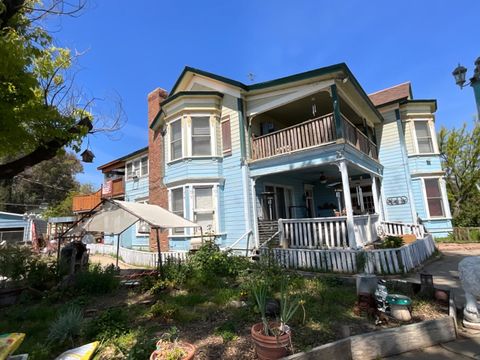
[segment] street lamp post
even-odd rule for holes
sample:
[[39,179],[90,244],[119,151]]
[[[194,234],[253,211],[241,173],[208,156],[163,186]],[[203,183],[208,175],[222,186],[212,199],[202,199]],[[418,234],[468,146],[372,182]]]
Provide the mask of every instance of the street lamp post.
[[469,84],[473,89],[477,107],[477,121],[480,121],[480,56],[475,62],[474,75],[466,85],[466,77],[467,69],[459,64],[452,73],[455,79],[457,85],[462,89]]

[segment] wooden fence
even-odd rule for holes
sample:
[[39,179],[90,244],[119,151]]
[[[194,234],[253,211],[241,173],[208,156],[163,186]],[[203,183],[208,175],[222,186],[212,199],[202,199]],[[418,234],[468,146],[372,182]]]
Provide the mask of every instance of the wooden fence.
[[454,227],[453,230],[453,238],[455,241],[462,242],[480,242],[480,227]]
[[[157,266],[158,260],[158,253],[134,250],[128,249],[120,246],[119,252],[119,256],[123,262],[131,265],[140,266],[144,266],[153,268]],[[116,256],[116,246],[112,245],[98,244],[87,244],[87,248],[93,253]],[[162,262],[172,261],[181,262],[186,261],[187,257],[187,252],[183,251],[183,252],[161,252]]]
[[289,269],[301,269],[325,272],[352,273],[364,272],[370,274],[391,274],[406,273],[417,267],[433,254],[435,250],[435,244],[431,235],[428,235],[424,238],[399,248],[391,249],[365,250],[333,249],[320,250],[310,249],[288,249],[276,248],[272,249],[264,248],[261,249],[261,256],[267,260]]

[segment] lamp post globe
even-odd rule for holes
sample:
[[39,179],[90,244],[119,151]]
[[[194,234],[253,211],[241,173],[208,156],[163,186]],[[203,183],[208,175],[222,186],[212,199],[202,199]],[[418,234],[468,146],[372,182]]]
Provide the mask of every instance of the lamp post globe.
[[453,77],[454,76],[456,84],[462,88],[464,88],[463,87],[465,83],[467,69],[463,66],[459,64],[454,70],[452,73]]

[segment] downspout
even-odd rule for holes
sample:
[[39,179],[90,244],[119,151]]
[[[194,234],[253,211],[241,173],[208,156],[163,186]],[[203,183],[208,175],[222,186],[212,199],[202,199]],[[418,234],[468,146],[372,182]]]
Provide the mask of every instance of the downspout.
[[411,175],[409,167],[406,147],[405,138],[403,131],[403,127],[402,123],[399,109],[395,109],[395,114],[400,140],[400,145],[402,156],[402,163],[404,170],[406,174],[407,188],[408,193],[412,219],[413,224],[417,224],[417,215],[415,207],[413,194],[411,180]]
[[249,214],[249,188],[248,190],[249,177],[247,164],[246,147],[245,124],[244,104],[242,98],[237,98],[237,104],[239,116],[240,138],[240,163],[242,175],[243,200],[245,227],[245,231],[252,231],[252,227],[251,220]]

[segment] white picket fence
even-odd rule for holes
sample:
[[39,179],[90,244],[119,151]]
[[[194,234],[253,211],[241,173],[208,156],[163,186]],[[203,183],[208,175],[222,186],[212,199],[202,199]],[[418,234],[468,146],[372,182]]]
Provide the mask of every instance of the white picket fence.
[[317,250],[315,249],[288,249],[276,248],[272,249],[264,248],[261,249],[261,256],[275,263],[288,269],[299,269],[312,270],[324,272],[355,273],[363,272],[360,267],[364,267],[364,272],[371,274],[391,274],[406,273],[417,267],[433,254],[435,250],[435,244],[431,234],[410,244],[394,249],[362,250],[334,249]]
[[[134,250],[128,249],[120,246],[119,251],[119,256],[123,262],[132,265],[149,267],[153,268],[157,266],[158,262],[158,253]],[[116,256],[116,246],[112,245],[98,244],[87,244],[87,248],[93,253],[105,255],[111,255]],[[187,260],[187,251],[178,251],[176,252],[161,252],[162,262],[173,261],[182,262]]]

